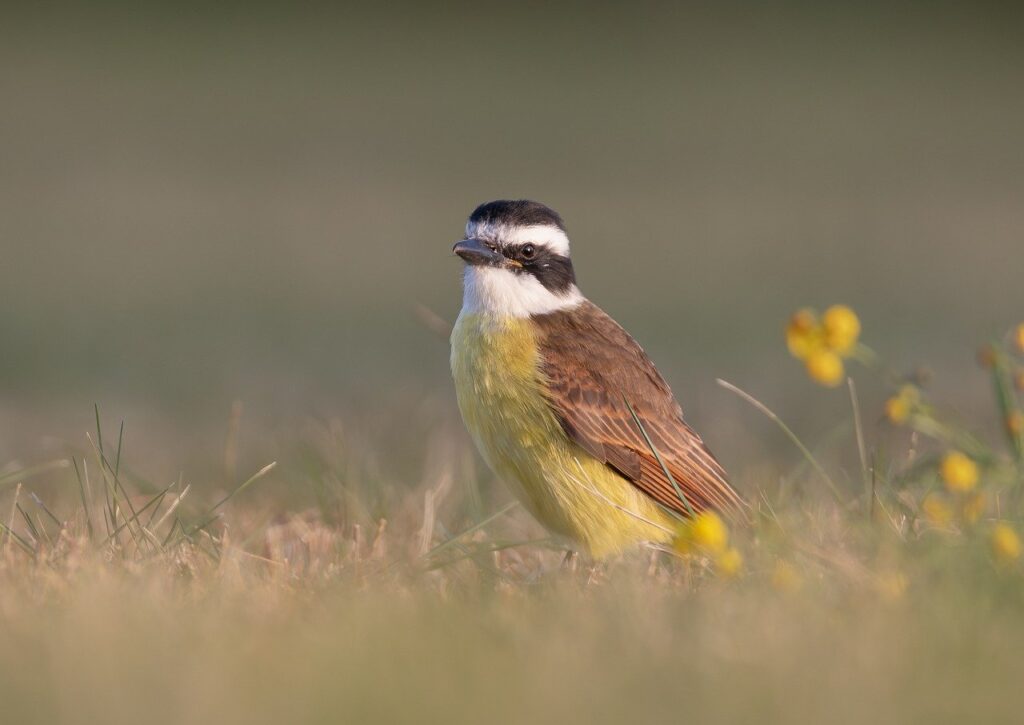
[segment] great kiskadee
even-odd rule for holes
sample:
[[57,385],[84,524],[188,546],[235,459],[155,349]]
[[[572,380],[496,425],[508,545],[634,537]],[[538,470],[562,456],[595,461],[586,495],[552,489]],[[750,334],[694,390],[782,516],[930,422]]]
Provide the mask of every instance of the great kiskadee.
[[699,437],[683,420],[682,411],[665,381],[636,341],[616,322],[582,295],[576,284],[565,226],[558,213],[538,202],[501,200],[482,204],[470,215],[463,238],[452,249],[465,262],[463,305],[451,336],[451,363],[461,416],[486,462],[545,527],[597,559],[620,552],[640,542],[666,542],[673,538],[679,519],[707,509],[733,513],[745,505],[727,481],[724,470]]

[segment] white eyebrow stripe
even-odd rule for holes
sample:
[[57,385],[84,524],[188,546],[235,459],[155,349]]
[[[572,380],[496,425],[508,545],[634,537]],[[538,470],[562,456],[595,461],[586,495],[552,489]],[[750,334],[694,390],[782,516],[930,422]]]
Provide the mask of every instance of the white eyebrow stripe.
[[494,241],[499,241],[506,244],[520,244],[531,243],[548,247],[551,251],[561,256],[569,256],[569,240],[566,234],[556,226],[546,225],[512,226],[497,224],[480,223],[468,222],[466,228],[466,238],[476,238]]

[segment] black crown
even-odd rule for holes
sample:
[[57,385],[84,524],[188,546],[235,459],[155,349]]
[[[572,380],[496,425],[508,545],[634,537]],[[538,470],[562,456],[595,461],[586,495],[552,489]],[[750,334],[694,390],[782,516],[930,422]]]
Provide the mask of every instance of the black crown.
[[495,224],[514,226],[531,226],[538,225],[555,226],[565,232],[565,227],[563,221],[559,214],[544,204],[529,200],[497,200],[482,204],[473,211],[469,218],[470,223]]

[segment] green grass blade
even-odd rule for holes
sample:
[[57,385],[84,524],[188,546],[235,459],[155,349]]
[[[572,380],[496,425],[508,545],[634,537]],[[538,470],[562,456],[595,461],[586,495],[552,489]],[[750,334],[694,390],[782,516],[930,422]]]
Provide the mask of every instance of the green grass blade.
[[14,540],[22,549],[35,558],[37,554],[34,548],[23,538],[12,529],[0,521],[0,532],[6,533],[10,539]]
[[33,492],[29,494],[35,504],[45,512],[58,528],[62,528],[63,524],[50,510],[39,497],[38,495]]
[[859,400],[857,395],[856,386],[852,377],[848,377],[847,380],[853,414],[855,435],[858,451],[862,480],[865,489],[866,495],[871,496],[871,477],[869,471],[868,459],[864,434],[863,432]]
[[690,516],[695,518],[696,514],[684,493],[670,472],[630,403],[623,394],[623,399],[635,423],[639,429],[646,443],[652,452],[663,471],[675,490]]
[[102,458],[103,455],[103,441],[101,424],[100,419],[100,415],[98,409],[98,404],[94,402],[94,408],[97,437],[98,447]]
[[480,530],[496,520],[507,514],[520,504],[515,500],[490,516],[467,529],[443,542],[424,554],[422,558],[429,558],[451,547],[460,539],[475,532]]
[[158,501],[162,499],[166,493],[174,484],[170,484],[164,491],[153,497],[136,512],[131,518],[126,520],[103,541],[100,545],[105,545],[122,530],[133,523],[137,522],[140,516],[144,513]]
[[87,530],[90,542],[94,540],[94,532],[89,503],[84,484],[76,459],[72,459],[76,476],[78,483],[83,510],[85,514]]
[[278,465],[276,461],[265,466],[244,482],[238,486],[214,505],[210,510],[210,514],[216,511],[222,506],[272,470]]
[[58,459],[41,464],[0,475],[0,488],[19,482],[41,473],[67,468],[71,465],[67,459]]
[[27,526],[32,537],[37,541],[41,541],[42,537],[29,516],[21,507],[19,503],[14,503],[17,510],[21,515]]
[[840,505],[844,502],[838,488],[829,475],[798,437],[778,416],[765,405],[749,394],[728,382],[718,378],[717,383],[722,387],[733,392],[748,402],[776,424],[801,452],[804,457],[821,478]]
[[[215,513],[218,509],[276,467],[277,463],[273,462],[265,466],[244,482],[238,486],[214,505],[208,512],[208,517],[199,524],[192,526],[187,530],[182,526],[182,536],[175,540],[171,545],[175,545],[185,538],[190,540],[193,535],[203,530],[222,516],[219,514]],[[163,545],[166,547],[168,538]]]
[[116,452],[114,474],[116,478],[119,474],[123,441],[124,427],[124,422],[122,419],[120,426]]

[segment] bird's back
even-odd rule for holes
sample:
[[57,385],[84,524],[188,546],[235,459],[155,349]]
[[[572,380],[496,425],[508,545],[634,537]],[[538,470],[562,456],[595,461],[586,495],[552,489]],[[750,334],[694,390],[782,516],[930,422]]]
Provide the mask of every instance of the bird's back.
[[574,309],[534,317],[545,394],[567,436],[663,506],[685,515],[701,510],[716,509],[731,517],[744,510],[744,503],[728,482],[725,472],[698,434],[684,422],[682,410],[664,379],[637,342],[626,331],[596,305],[586,301]]

